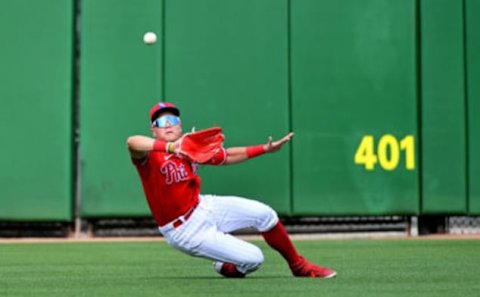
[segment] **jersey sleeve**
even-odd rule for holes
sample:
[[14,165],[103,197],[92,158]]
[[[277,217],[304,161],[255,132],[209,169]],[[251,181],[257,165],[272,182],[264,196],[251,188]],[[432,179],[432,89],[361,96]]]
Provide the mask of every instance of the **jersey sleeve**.
[[131,158],[132,163],[137,167],[141,167],[144,166],[148,163],[149,159],[149,154],[148,154],[144,156],[144,157],[140,159],[136,159],[132,157]]
[[226,162],[227,156],[227,154],[226,149],[222,147],[215,155],[214,157],[205,163],[203,164],[210,165],[222,165]]

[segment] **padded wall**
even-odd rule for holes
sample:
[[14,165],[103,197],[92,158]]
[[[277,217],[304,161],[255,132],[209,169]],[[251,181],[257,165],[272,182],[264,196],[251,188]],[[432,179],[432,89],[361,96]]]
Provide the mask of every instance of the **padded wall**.
[[430,214],[465,213],[467,209],[466,185],[467,183],[466,154],[464,60],[463,0],[424,0],[420,2],[421,16],[421,66],[422,98],[421,102],[422,118],[421,126],[422,146],[422,214]]
[[417,214],[419,209],[417,150],[417,113],[416,28],[415,1],[352,0],[344,1],[328,0],[322,1],[291,1],[292,110],[293,128],[297,133],[297,138],[293,145],[293,210],[296,215],[358,215]]
[[[198,129],[220,124],[226,136],[226,146],[241,146],[265,143],[270,135],[277,139],[289,133],[288,69],[287,10],[287,1],[268,0],[264,1],[248,0],[227,1],[219,0],[195,1],[174,0],[166,1],[165,12],[166,31],[165,66],[165,98],[175,102],[181,107],[185,131],[194,126]],[[260,157],[242,164],[220,167],[206,167],[199,169],[204,183],[203,192],[222,195],[239,195],[267,202],[282,214],[290,214],[290,171],[289,146],[277,154]]]
[[[132,163],[126,145],[126,137],[137,134],[149,135],[149,110],[160,98],[162,83],[161,71],[162,63],[162,1],[148,0],[137,1],[93,0],[82,0],[81,84],[80,123],[81,182],[82,214],[85,218],[100,216],[148,216],[149,212],[144,196],[140,180]],[[143,44],[143,34],[150,31],[156,33],[158,37],[157,43],[152,45]]]
[[35,221],[39,220],[60,221],[70,221],[72,217],[72,50],[73,1],[4,0],[0,2],[0,35],[3,39],[0,49],[0,109],[2,144],[0,150],[0,220],[12,220]]

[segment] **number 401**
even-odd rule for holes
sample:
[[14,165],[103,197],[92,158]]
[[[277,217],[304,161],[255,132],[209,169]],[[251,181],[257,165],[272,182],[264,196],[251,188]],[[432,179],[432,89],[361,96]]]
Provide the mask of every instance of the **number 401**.
[[355,164],[364,165],[366,170],[374,170],[376,163],[379,162],[382,168],[389,171],[396,169],[400,161],[400,152],[405,151],[405,168],[408,170],[415,170],[415,159],[414,138],[412,135],[408,135],[399,141],[392,135],[388,134],[381,137],[375,153],[375,148],[374,137],[371,135],[365,135],[362,139],[356,151],[354,159]]

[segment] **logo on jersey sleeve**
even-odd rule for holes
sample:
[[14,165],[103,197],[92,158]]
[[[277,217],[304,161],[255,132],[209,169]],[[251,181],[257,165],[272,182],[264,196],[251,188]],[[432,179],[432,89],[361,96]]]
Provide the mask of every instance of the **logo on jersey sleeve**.
[[170,185],[174,182],[178,183],[187,180],[189,176],[184,164],[180,164],[179,166],[173,161],[168,160],[170,161],[165,162],[160,169],[160,171],[166,178],[166,184]]
[[199,164],[197,163],[191,163],[191,165],[194,177],[196,175],[197,175],[198,170],[199,166]]

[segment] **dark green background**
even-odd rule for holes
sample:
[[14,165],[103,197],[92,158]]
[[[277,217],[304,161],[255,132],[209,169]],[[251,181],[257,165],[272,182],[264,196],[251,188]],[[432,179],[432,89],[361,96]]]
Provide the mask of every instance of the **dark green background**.
[[423,169],[422,180],[423,189],[422,196],[422,212],[430,214],[453,213],[465,213],[467,209],[466,143],[465,98],[463,8],[463,0],[423,0],[420,7],[422,15],[421,24],[422,39],[421,44],[421,62],[422,98],[421,102],[422,118],[421,124],[422,142],[422,165]]
[[[205,1],[172,0],[166,1],[165,12],[165,98],[176,102],[182,109],[185,131],[194,126],[198,129],[218,125],[222,127],[226,136],[226,146],[241,146],[266,143],[268,136],[281,137],[289,132],[288,60],[287,17],[287,1],[268,0],[264,1],[250,0],[240,1],[209,0]],[[278,154],[265,156],[246,163],[232,166],[202,168],[200,172],[204,182],[203,193],[247,196],[264,201],[282,213],[290,213],[290,194],[291,182],[289,152],[288,146]]]
[[148,113],[152,103],[159,99],[162,92],[162,40],[151,46],[146,46],[143,42],[143,34],[149,31],[162,32],[162,4],[158,1],[110,1],[83,0],[82,4],[81,83],[80,134],[82,214],[86,217],[106,216],[131,216],[146,215],[149,210],[143,198],[143,193],[140,181],[130,159],[126,144],[127,137],[134,134],[147,134],[149,125]]
[[[480,159],[476,152],[480,150],[480,22],[480,0],[343,0],[267,0],[205,0],[145,0],[139,1],[81,0],[80,43],[79,111],[73,108],[73,61],[74,1],[53,0],[43,1],[23,0],[0,2],[0,33],[5,37],[0,52],[0,90],[3,145],[0,149],[0,220],[71,220],[73,211],[73,136],[72,113],[80,112],[80,178],[81,210],[83,218],[149,216],[139,178],[130,161],[125,142],[128,136],[136,134],[149,135],[148,110],[161,99],[174,102],[181,108],[184,130],[220,125],[225,129],[227,147],[265,143],[270,134],[277,139],[292,131],[296,133],[294,140],[278,154],[265,156],[240,165],[201,168],[205,193],[246,196],[266,202],[284,215],[480,214]],[[400,140],[409,134],[415,137],[416,168],[406,171],[403,151],[398,168],[386,172],[378,163],[372,172],[354,163],[354,155],[363,137],[373,134],[376,144],[387,133]],[[145,45],[142,40],[147,31],[157,32],[158,40],[155,45]]]
[[2,39],[0,50],[0,116],[2,125],[0,125],[1,144],[0,149],[0,219],[17,220],[48,220],[67,221],[72,219],[72,136],[73,132],[72,119],[72,95],[73,57],[72,44],[73,8],[72,1],[56,1],[6,0],[0,2],[0,35]]
[[292,2],[292,33],[292,126],[298,137],[293,144],[293,157],[294,213],[302,215],[387,214],[392,213],[413,214],[418,212],[418,170],[408,171],[400,165],[395,171],[385,171],[377,165],[375,171],[368,171],[352,162],[355,152],[363,136],[369,134],[373,135],[377,142],[382,135],[393,134],[399,140],[406,135],[416,135],[417,104],[416,91],[415,24],[415,1],[380,1],[376,0],[360,1],[353,0],[347,1],[319,1],[306,1]]
[[468,129],[467,139],[468,141],[468,180],[468,213],[478,215],[480,215],[480,121],[480,0],[465,0],[465,34],[466,38],[465,43],[465,64],[467,76],[466,84],[467,86],[467,103]]

